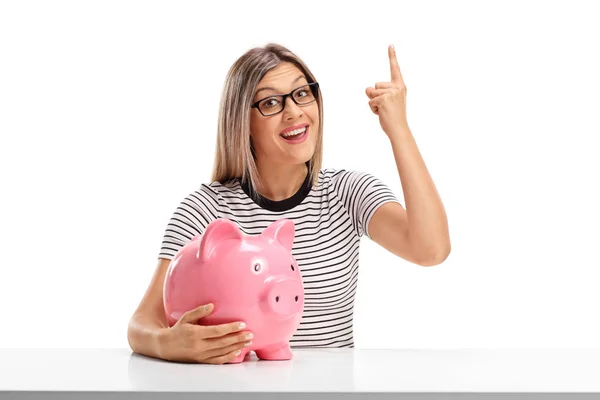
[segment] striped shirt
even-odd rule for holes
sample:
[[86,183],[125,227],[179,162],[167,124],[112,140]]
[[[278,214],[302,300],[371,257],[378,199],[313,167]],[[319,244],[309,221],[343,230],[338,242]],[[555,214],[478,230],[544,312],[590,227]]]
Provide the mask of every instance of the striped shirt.
[[250,197],[248,187],[238,179],[223,183],[216,182],[205,184],[184,198],[170,219],[163,238],[159,258],[172,259],[178,250],[196,235],[203,233],[209,223],[218,218],[226,218],[235,222],[243,233],[250,235],[260,234],[270,223],[282,218],[291,219],[295,225],[295,237],[292,254],[299,264],[305,292],[305,305],[299,327],[289,342],[292,347],[354,347],[353,326],[353,309],[358,277],[360,240],[363,235],[369,237],[368,224],[375,211],[385,203],[398,200],[389,188],[381,181],[368,173],[334,169],[320,169],[317,185],[312,186],[308,175],[303,186],[290,198],[279,201],[273,201],[263,198],[254,199]]

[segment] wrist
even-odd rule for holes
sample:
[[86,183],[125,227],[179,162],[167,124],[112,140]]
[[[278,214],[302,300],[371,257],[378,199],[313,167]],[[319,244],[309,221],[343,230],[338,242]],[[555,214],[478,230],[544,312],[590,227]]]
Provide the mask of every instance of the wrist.
[[404,128],[399,128],[389,132],[387,135],[390,141],[393,142],[401,140],[406,140],[406,139],[411,137],[412,133],[408,127]]
[[166,349],[168,349],[169,337],[170,330],[167,326],[167,328],[156,328],[152,333],[154,348],[155,352],[159,358],[164,359],[169,355],[166,354]]

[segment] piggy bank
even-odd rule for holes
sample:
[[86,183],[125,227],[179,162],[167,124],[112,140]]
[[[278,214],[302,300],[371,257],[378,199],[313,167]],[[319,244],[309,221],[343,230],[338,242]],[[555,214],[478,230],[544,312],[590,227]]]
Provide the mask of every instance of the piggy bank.
[[294,223],[284,218],[274,222],[258,235],[245,235],[235,223],[227,219],[217,219],[210,223],[204,233],[196,236],[178,251],[172,260],[165,277],[163,295],[165,311],[169,326],[173,326],[186,312],[204,304],[212,303],[214,307],[211,314],[198,320],[199,325],[215,325],[239,321],[245,322],[247,326],[244,330],[251,331],[254,335],[251,346],[242,349],[242,353],[232,363],[241,362],[249,351],[254,351],[260,360],[287,360],[292,358],[289,341],[299,325],[304,305],[304,289],[298,265],[291,253],[295,235]]

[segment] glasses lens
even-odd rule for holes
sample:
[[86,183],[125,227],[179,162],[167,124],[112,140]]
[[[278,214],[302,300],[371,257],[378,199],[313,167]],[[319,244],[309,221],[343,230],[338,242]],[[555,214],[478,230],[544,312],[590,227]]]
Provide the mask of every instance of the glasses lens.
[[315,98],[314,94],[309,85],[307,85],[302,87],[295,90],[293,94],[295,100],[300,104],[307,104],[312,102],[316,99]]
[[275,96],[266,99],[259,103],[259,107],[261,111],[264,115],[268,115],[275,114],[281,111],[283,105],[281,96]]

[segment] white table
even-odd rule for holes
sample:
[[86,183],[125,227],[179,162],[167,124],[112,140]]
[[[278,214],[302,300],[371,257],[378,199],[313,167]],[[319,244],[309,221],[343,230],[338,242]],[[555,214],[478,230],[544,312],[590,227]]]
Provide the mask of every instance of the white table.
[[0,398],[192,398],[253,399],[264,398],[279,399],[304,397],[312,393],[314,397],[342,398],[371,397],[446,399],[521,398],[526,394],[540,393],[537,398],[558,398],[550,394],[569,393],[560,398],[600,398],[600,349],[467,349],[457,350],[413,349],[391,350],[343,349],[294,349],[294,358],[289,361],[260,361],[253,355],[240,364],[224,365],[180,364],[146,357],[133,353],[128,349],[0,349]]

